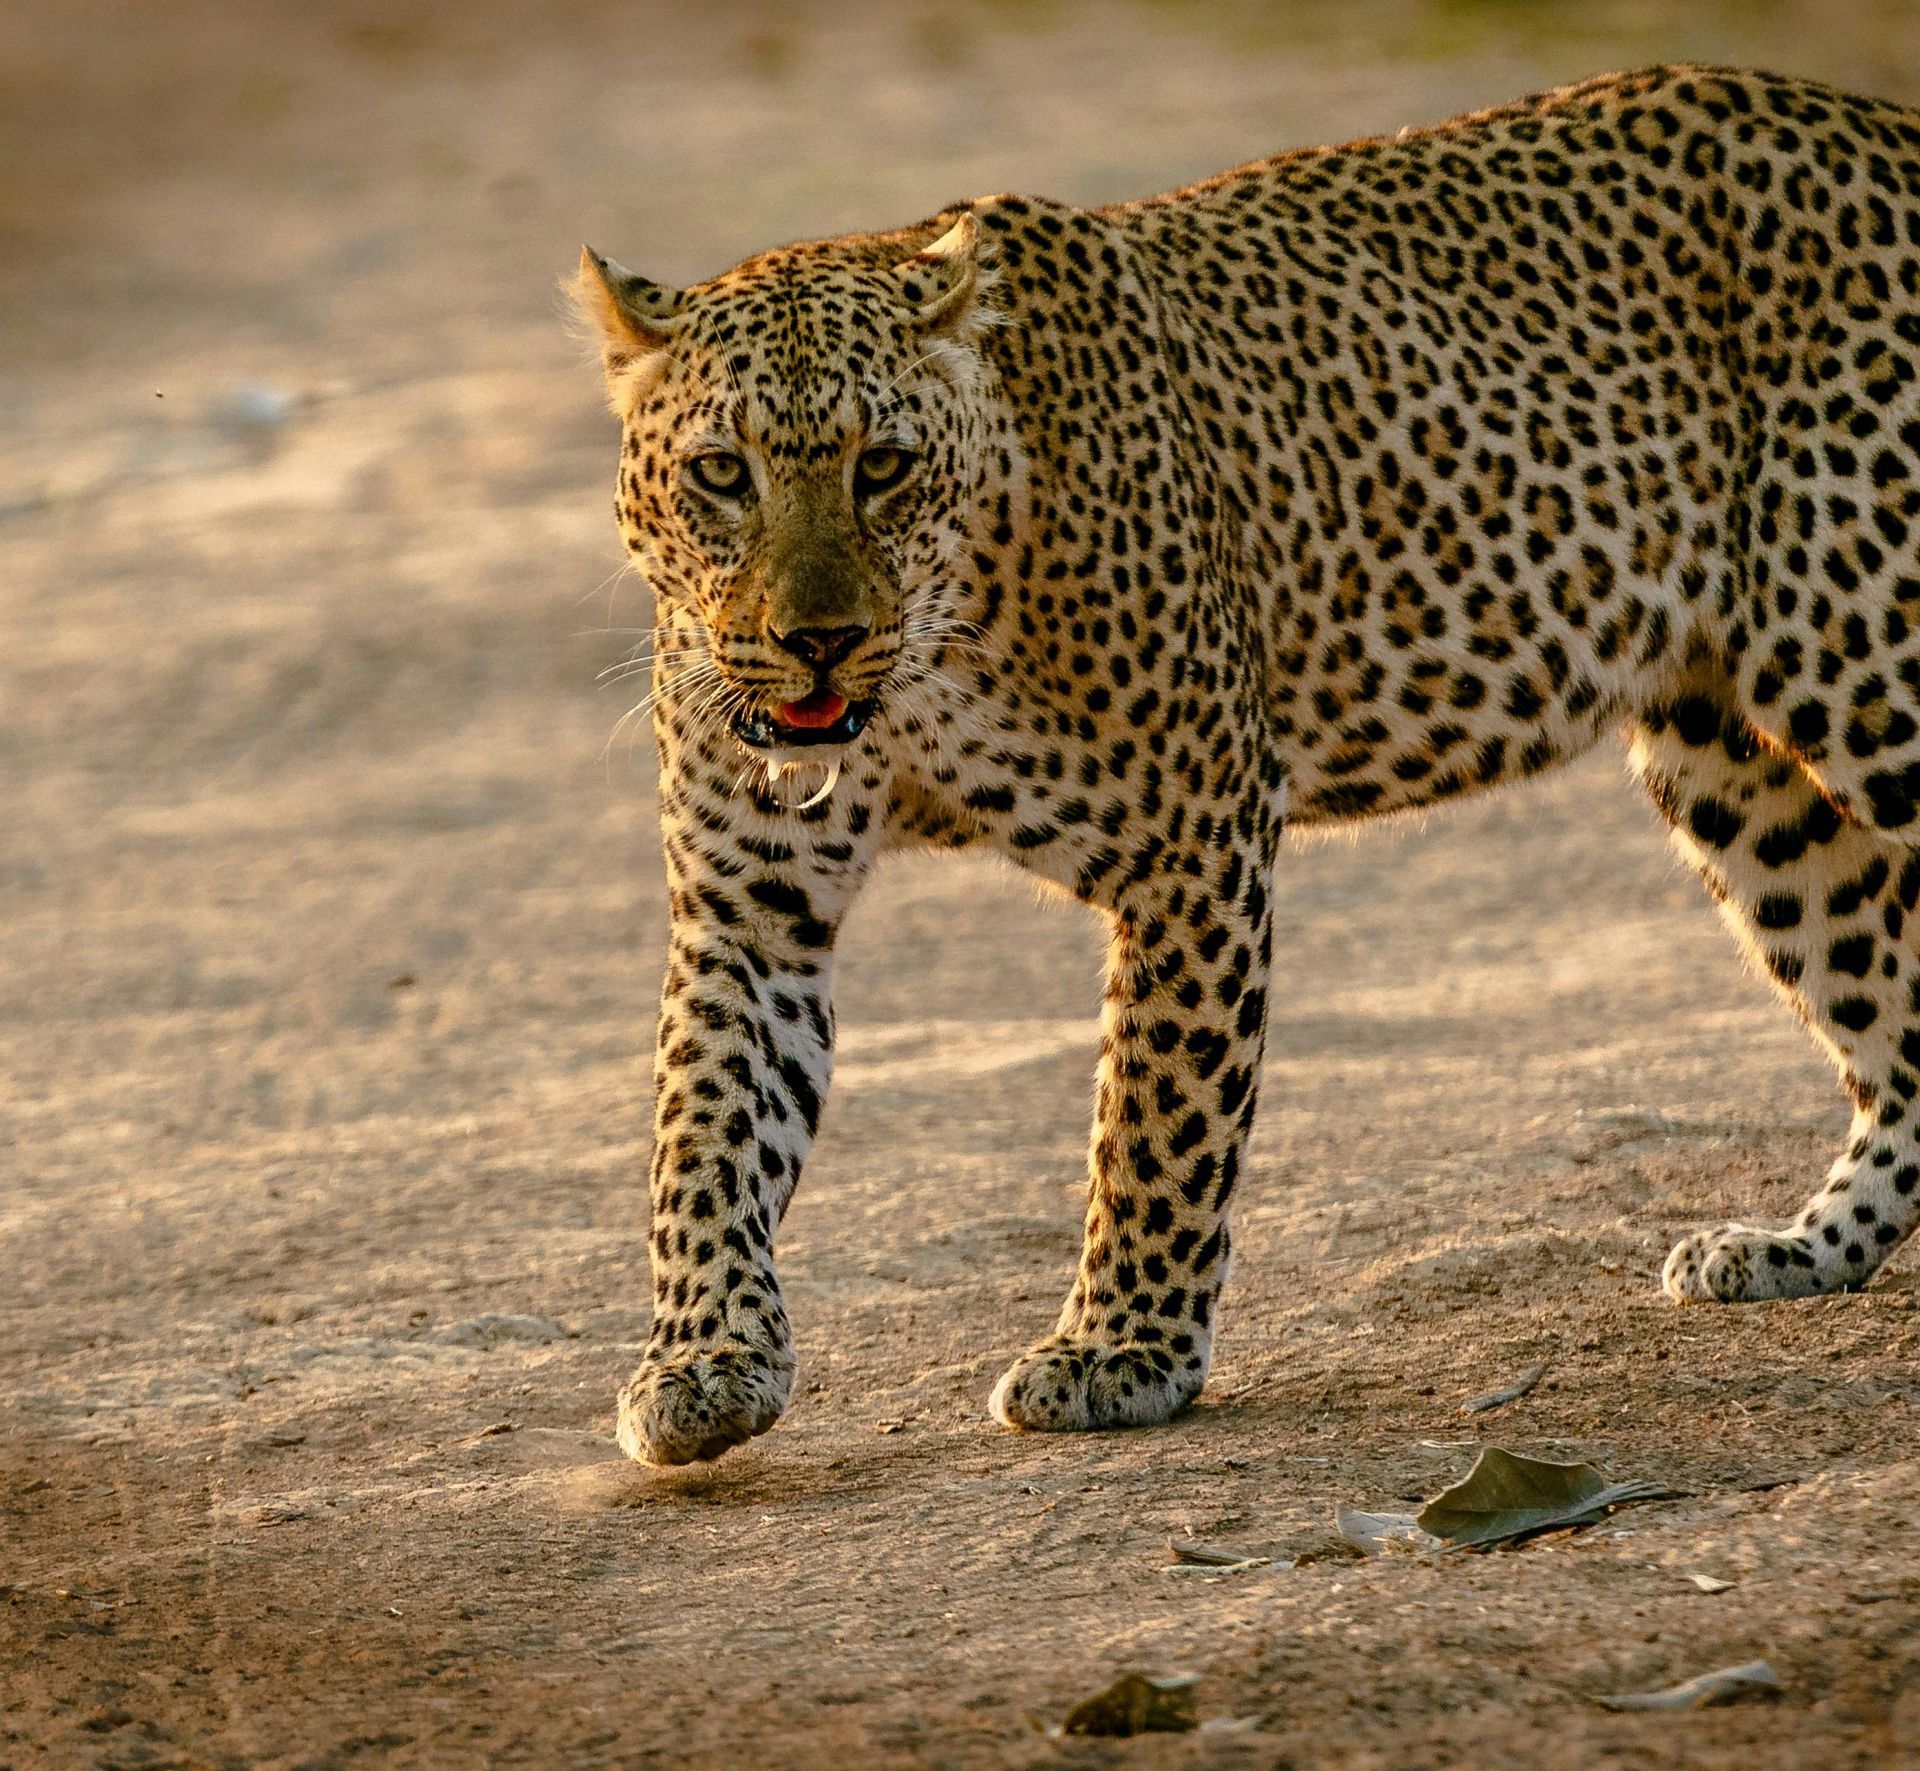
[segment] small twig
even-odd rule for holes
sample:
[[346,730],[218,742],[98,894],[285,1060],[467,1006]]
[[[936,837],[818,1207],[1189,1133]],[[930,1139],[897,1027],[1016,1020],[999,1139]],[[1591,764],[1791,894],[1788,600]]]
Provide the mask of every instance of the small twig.
[[1536,1386],[1548,1368],[1548,1362],[1543,1361],[1526,1369],[1510,1384],[1467,1401],[1457,1410],[1461,1415],[1468,1416],[1492,1411],[1524,1397]]
[[1779,1675],[1765,1660],[1759,1660],[1702,1674],[1660,1692],[1595,1696],[1594,1702],[1609,1710],[1673,1710],[1697,1708],[1728,1702],[1750,1692],[1776,1693],[1782,1687]]
[[1210,1568],[1232,1568],[1252,1564],[1265,1564],[1271,1559],[1195,1541],[1168,1537],[1167,1546],[1176,1564]]

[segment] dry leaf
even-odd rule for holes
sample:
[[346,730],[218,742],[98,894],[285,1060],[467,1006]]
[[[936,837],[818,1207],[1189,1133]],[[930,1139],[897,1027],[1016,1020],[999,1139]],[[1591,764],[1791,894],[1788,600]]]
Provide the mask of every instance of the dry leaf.
[[1444,1547],[1441,1540],[1422,1530],[1416,1518],[1409,1514],[1378,1514],[1342,1507],[1337,1511],[1336,1522],[1341,1538],[1373,1554],[1402,1550],[1438,1549]]
[[1598,1696],[1594,1701],[1613,1711],[1681,1710],[1729,1702],[1752,1691],[1776,1692],[1782,1683],[1773,1668],[1763,1659],[1706,1673],[1659,1692]]
[[1065,1734],[1121,1737],[1150,1732],[1187,1732],[1198,1726],[1197,1675],[1159,1676],[1130,1671],[1120,1676],[1111,1686],[1076,1705],[1066,1716],[1063,1726]]
[[1522,1457],[1497,1447],[1487,1447],[1465,1479],[1428,1502],[1416,1518],[1421,1529],[1460,1547],[1481,1547],[1517,1540],[1543,1532],[1596,1523],[1613,1507],[1627,1502],[1670,1497],[1674,1491],[1646,1481],[1612,1482],[1592,1465],[1559,1463]]

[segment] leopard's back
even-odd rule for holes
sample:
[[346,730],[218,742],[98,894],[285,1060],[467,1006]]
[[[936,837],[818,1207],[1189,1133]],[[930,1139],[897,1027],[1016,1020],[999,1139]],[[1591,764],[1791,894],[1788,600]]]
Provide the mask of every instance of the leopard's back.
[[1906,612],[1915,588],[1910,531],[1920,500],[1920,113],[1770,75],[1679,66],[1609,77],[1398,136],[1279,156],[1165,196],[1107,211],[1159,292],[1172,359],[1227,538],[1293,784],[1291,816],[1310,821],[1400,809],[1525,775],[1568,758],[1671,681],[1694,642],[1730,659],[1759,731],[1805,758],[1845,805],[1890,828],[1912,821],[1917,792],[1903,747],[1920,673]]

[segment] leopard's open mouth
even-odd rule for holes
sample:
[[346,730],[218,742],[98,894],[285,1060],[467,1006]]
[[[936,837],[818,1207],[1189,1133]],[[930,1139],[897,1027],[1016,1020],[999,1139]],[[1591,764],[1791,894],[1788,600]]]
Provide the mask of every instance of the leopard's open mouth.
[[745,709],[732,721],[735,735],[744,743],[756,749],[777,750],[793,747],[844,744],[860,736],[877,708],[873,700],[851,701],[828,688],[818,688],[799,700]]

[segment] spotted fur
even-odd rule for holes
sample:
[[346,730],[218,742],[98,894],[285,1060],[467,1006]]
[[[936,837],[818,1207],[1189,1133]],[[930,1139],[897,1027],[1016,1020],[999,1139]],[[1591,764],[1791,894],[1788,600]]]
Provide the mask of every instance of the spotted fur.
[[[904,843],[991,849],[1102,913],[1111,931],[1083,1254],[1058,1324],[999,1380],[992,1408],[1009,1425],[1050,1430],[1162,1421],[1204,1383],[1267,1016],[1272,874],[1284,822],[1315,826],[1431,804],[1542,772],[1624,727],[1641,779],[1741,940],[1832,1056],[1856,1110],[1852,1137],[1822,1188],[1784,1229],[1725,1226],[1683,1240],[1664,1274],[1674,1298],[1731,1301],[1825,1292],[1864,1283],[1920,1212],[1920,960],[1910,928],[1920,873],[1920,112],[1766,74],[1678,67],[1613,76],[1395,137],[1278,156],[1174,193],[1097,210],[1008,195],[960,204],[920,226],[775,250],[682,293],[591,258],[582,281],[625,429],[617,506],[625,541],[659,599],[653,706],[673,925],[659,1036],[649,1349],[619,1403],[622,1445],[655,1463],[712,1457],[778,1418],[795,1368],[771,1250],[829,1086],[835,933],[879,855]],[[848,706],[845,738],[801,750],[786,714]],[[792,648],[798,629],[853,646],[830,667]],[[911,470],[877,495],[893,450]]]

